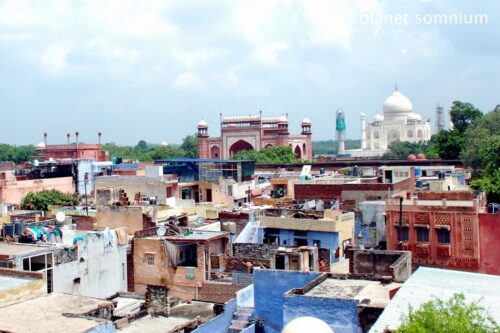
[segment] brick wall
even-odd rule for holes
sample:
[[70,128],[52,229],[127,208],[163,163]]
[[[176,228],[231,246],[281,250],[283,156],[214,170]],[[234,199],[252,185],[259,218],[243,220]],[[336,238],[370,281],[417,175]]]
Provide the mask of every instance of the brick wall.
[[217,303],[224,303],[235,297],[235,293],[246,286],[234,285],[225,283],[209,282],[208,281],[203,284],[203,287],[199,289],[198,296],[197,300],[202,301]]
[[91,217],[73,217],[72,219],[72,223],[75,224],[76,224],[78,230],[84,230],[91,231],[95,230],[94,225],[95,220]]
[[278,249],[279,245],[273,244],[262,244],[240,243],[234,243],[234,256],[237,257],[246,259],[271,260],[271,254],[274,250]]
[[127,288],[128,292],[135,292],[135,284],[134,273],[133,246],[134,246],[132,241],[130,253],[127,254]]
[[246,265],[246,262],[252,262],[253,266],[263,266],[267,268],[271,267],[270,266],[270,260],[262,259],[251,259],[235,257],[229,257],[226,260],[225,272],[232,272],[236,271],[241,272],[246,272],[248,268]]
[[418,192],[418,199],[421,200],[440,200],[444,199],[451,200],[470,200],[474,199],[474,193],[471,191],[449,191],[447,192]]

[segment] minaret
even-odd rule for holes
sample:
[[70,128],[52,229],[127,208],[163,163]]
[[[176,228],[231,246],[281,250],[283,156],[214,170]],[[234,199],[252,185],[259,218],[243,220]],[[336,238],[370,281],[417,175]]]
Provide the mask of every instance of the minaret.
[[439,103],[436,108],[436,126],[437,132],[444,130],[445,124],[444,111],[443,106]]
[[366,149],[366,125],[365,114],[363,113],[361,113],[361,149],[364,150]]
[[344,144],[345,136],[345,131],[346,127],[345,122],[345,118],[344,113],[342,109],[338,109],[336,115],[336,127],[338,142],[337,154],[344,154],[345,152],[345,142]]
[[209,154],[208,139],[209,138],[208,131],[208,124],[203,120],[201,120],[198,124],[198,142],[199,154],[199,158],[210,158]]
[[454,125],[451,118],[451,106],[448,111],[448,115],[449,119],[448,119],[449,121],[448,130],[450,130],[450,131],[454,129]]

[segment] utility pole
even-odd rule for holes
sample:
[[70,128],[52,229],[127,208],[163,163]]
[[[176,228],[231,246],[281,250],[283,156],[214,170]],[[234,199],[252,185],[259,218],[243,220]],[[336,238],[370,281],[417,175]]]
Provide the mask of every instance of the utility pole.
[[85,197],[86,209],[86,213],[87,217],[89,215],[88,206],[87,188],[88,174],[88,172],[85,172],[84,177],[84,187]]

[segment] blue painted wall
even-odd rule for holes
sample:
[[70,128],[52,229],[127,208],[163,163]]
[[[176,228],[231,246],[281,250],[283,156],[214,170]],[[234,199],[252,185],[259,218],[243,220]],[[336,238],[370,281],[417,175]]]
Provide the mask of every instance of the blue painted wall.
[[[334,251],[339,247],[339,236],[338,232],[328,232],[308,231],[306,238],[309,246],[313,246],[314,240],[319,240],[322,248],[328,248]],[[302,238],[294,236],[294,230],[279,229],[279,244],[285,246],[293,246],[295,238]]]
[[275,270],[254,270],[254,291],[255,313],[256,317],[263,319],[265,323],[265,329],[266,333],[279,333],[283,326],[283,313],[284,293],[294,288],[302,287],[322,274],[315,272],[302,272]]
[[310,316],[318,318],[324,321],[333,329],[335,333],[357,333],[362,331],[359,325],[357,308],[358,302],[354,300],[325,298],[319,297],[309,297],[301,295],[285,295],[283,307],[284,315],[284,325],[297,317]]
[[223,313],[204,324],[197,328],[193,333],[227,333],[229,327],[234,313],[236,310],[236,299],[232,299],[226,303]]
[[242,331],[240,332],[243,333],[255,333],[255,324],[252,324]]

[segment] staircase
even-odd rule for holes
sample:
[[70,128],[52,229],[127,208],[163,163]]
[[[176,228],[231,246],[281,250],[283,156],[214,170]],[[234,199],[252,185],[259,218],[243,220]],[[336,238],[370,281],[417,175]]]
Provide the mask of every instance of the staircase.
[[228,333],[237,333],[241,332],[246,329],[249,325],[250,324],[249,319],[252,314],[254,309],[253,308],[241,307],[237,307],[235,312],[233,314],[233,319],[231,320],[231,324],[228,329]]

